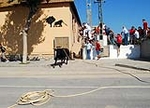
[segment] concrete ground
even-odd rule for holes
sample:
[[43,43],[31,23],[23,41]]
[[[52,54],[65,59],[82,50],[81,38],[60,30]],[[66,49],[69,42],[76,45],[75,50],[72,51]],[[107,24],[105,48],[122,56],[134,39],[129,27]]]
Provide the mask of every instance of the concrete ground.
[[113,67],[117,68],[122,67],[130,68],[140,70],[150,71],[150,61],[137,60],[125,59],[116,59],[102,58],[99,60],[83,60],[79,59],[71,60],[69,61],[68,65],[66,65],[64,64],[61,68],[58,66],[57,66],[54,68],[49,65],[55,62],[54,61],[53,59],[42,59],[39,61],[29,61],[29,63],[25,64],[21,64],[21,62],[20,61],[14,62],[10,62],[6,63],[4,62],[0,62],[0,75],[1,77],[10,76],[19,76],[17,77],[24,75],[28,76],[37,75],[42,75],[46,76],[48,74],[60,74],[71,73],[76,74],[80,73],[91,74],[91,72],[95,71],[93,67],[99,66],[104,67],[110,66],[108,67]]
[[[56,95],[63,94],[63,95],[81,93],[84,91],[88,91],[99,87],[100,89],[107,88],[106,90],[100,90],[91,94],[80,97],[66,98],[60,99],[62,98],[55,98],[43,105],[38,107],[47,108],[72,108],[76,107],[81,108],[124,108],[150,108],[149,99],[149,91],[150,85],[149,87],[150,82],[149,78],[150,74],[150,62],[148,61],[137,60],[123,59],[116,59],[102,58],[99,60],[79,60],[81,59],[70,60],[68,65],[64,64],[61,68],[57,65],[54,69],[51,65],[55,61],[52,59],[42,59],[39,61],[31,61],[26,64],[22,64],[19,61],[15,62],[8,62],[6,63],[0,62],[0,95],[2,99],[0,102],[0,107],[5,108],[9,106],[14,104],[18,98],[22,93],[26,93],[28,91],[42,90],[46,88],[54,90]],[[28,105],[22,106],[17,106],[13,108],[36,108],[36,106]]]

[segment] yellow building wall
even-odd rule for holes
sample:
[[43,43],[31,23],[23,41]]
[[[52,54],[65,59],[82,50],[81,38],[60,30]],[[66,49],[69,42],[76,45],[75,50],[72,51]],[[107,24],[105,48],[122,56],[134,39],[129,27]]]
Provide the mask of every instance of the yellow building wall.
[[17,53],[22,54],[22,35],[21,37],[20,32],[23,28],[25,24],[25,21],[27,17],[28,13],[27,8],[20,7],[14,8],[15,7],[11,8],[8,8],[0,9],[0,43],[4,45],[7,49],[7,52],[12,54],[16,54]]
[[37,20],[41,20],[45,19],[44,20],[48,17],[50,16],[54,16],[56,20],[54,23],[59,20],[61,19],[63,20],[65,24],[62,23],[62,27],[52,27],[54,26],[50,27],[50,26],[45,20],[44,22],[44,27],[42,35],[43,35],[45,40],[44,41],[44,42],[37,45],[34,45],[34,49],[32,53],[32,54],[37,53],[49,54],[53,54],[54,43],[55,37],[68,37],[70,39],[72,35],[71,32],[71,23],[70,19],[71,17],[69,13],[69,8],[68,7],[65,7],[61,8],[46,8],[42,9],[43,13],[43,15]]
[[[53,48],[54,48],[55,41],[55,37],[68,37],[70,43],[62,42],[69,45],[68,47],[70,51],[72,51],[74,43],[78,42],[77,41],[78,33],[78,27],[79,25],[75,17],[75,21],[73,25],[72,15],[73,16],[75,16],[70,9],[69,5],[64,5],[66,6],[55,6],[51,7],[45,6],[47,7],[42,7],[36,14],[32,20],[32,21],[29,32],[28,33],[28,54],[31,55],[31,54],[52,55],[54,54]],[[28,9],[24,7],[20,6],[16,6],[18,7],[13,7],[2,9],[0,9],[0,43],[1,43],[7,48],[7,52],[11,54],[22,54],[22,44],[23,40],[22,39],[22,35],[20,35],[21,29],[22,31],[24,27],[28,16]],[[54,16],[56,20],[54,23],[59,20],[61,19],[63,20],[65,24],[62,24],[62,27],[50,27],[50,25],[46,22],[46,18],[50,17],[48,16]]]

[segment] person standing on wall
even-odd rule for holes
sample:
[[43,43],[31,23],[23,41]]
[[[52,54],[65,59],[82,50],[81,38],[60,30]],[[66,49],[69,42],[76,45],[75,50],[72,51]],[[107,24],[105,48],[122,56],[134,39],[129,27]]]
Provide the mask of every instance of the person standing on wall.
[[120,54],[120,47],[122,43],[122,38],[121,34],[117,34],[116,38],[117,48],[118,46],[117,51],[117,56],[121,55]]
[[146,20],[144,19],[142,19],[143,27],[145,37],[146,37],[148,28],[148,24]]
[[94,39],[92,37],[91,31],[92,29],[88,23],[83,23],[83,28],[84,28],[83,32],[83,36],[89,38],[89,40],[90,40]]
[[124,39],[124,45],[128,45],[129,43],[128,42],[128,38],[129,32],[125,26],[123,26],[122,29],[121,35],[123,35]]
[[132,25],[130,31],[129,29],[130,39],[130,44],[134,44],[135,37],[134,32],[135,34],[135,27],[133,26]]

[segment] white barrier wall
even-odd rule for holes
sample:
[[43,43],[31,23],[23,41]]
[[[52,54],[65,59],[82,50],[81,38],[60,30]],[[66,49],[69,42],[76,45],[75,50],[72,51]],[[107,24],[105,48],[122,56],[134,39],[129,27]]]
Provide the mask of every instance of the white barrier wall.
[[85,60],[87,55],[86,51],[86,47],[85,47],[83,48],[82,49],[82,56],[83,58],[81,59]]
[[[112,59],[119,59],[117,58],[121,59],[125,59],[128,58],[133,59],[140,58],[140,45],[126,45],[128,46],[122,45],[120,47],[120,54],[121,55],[117,56],[117,46],[115,45],[109,45],[109,58]],[[83,48],[83,56],[82,54],[84,61],[86,58],[86,54],[87,56],[86,52],[86,48]],[[92,49],[91,51],[91,61],[95,56],[95,52],[94,54]]]
[[108,44],[107,40],[107,36],[103,34],[103,39],[101,41],[100,39],[100,35],[98,35],[96,36],[96,40],[99,40],[99,41],[102,47],[103,46],[107,46]]
[[133,59],[140,58],[140,45],[126,45],[128,46],[122,45],[120,47],[120,55],[117,57],[117,46],[111,45],[109,45],[109,57],[111,58],[129,58]]
[[143,41],[141,45],[141,57],[143,58],[150,59],[150,39],[146,39],[148,40]]

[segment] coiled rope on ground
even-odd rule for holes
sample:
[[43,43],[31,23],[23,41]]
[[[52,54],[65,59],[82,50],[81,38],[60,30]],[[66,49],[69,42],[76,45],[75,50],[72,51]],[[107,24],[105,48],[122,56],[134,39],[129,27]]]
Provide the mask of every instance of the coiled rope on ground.
[[64,95],[58,96],[60,95],[54,95],[54,91],[50,89],[42,91],[37,91],[29,92],[25,94],[24,94],[15,102],[17,103],[7,108],[13,108],[18,105],[26,105],[30,104],[35,105],[35,106],[44,104],[48,102],[52,97],[61,98],[66,98],[79,96],[88,94],[98,91],[98,90],[108,88],[106,87],[99,87],[97,88],[86,92],[74,94],[68,95]]
[[[99,87],[92,90],[80,93],[75,94],[67,95],[62,96],[54,95],[54,91],[50,89],[48,89],[41,91],[37,91],[29,92],[25,94],[24,94],[15,102],[17,103],[7,108],[13,108],[18,105],[25,105],[29,104],[34,105],[41,105],[47,103],[50,99],[54,97],[61,98],[66,98],[79,96],[89,94],[103,89],[118,88],[137,88],[140,86],[126,86],[128,87],[124,86],[107,86],[109,87],[105,86],[107,87]],[[146,81],[145,81],[130,73],[124,72],[121,71],[121,70],[114,68],[110,67],[100,66],[98,64],[94,63],[84,62],[86,63],[95,65],[97,68],[97,66],[109,69],[111,69],[115,70],[124,74],[127,74],[131,76],[141,82],[148,83],[150,83],[150,82]],[[148,88],[150,88],[149,86]],[[140,87],[141,89],[141,86]]]
[[80,96],[85,95],[98,91],[105,89],[126,89],[131,88],[129,89],[142,88],[149,88],[150,90],[150,86],[102,86],[104,87],[99,87],[92,90],[91,90],[84,92],[75,94],[67,95],[54,95],[54,91],[50,89],[41,91],[37,91],[29,92],[25,94],[24,94],[17,100],[16,104],[13,105],[7,108],[14,108],[18,105],[29,105],[27,104],[35,105],[37,106],[42,105],[46,103],[51,99],[55,97],[56,98],[67,98]]
[[43,91],[37,91],[29,92],[25,94],[21,95],[21,97],[15,102],[17,103],[7,108],[13,108],[18,105],[26,105],[30,104],[35,105],[35,106],[44,104],[50,100],[51,98],[52,97],[53,97],[52,93],[53,95],[53,91],[51,90],[45,90]]

